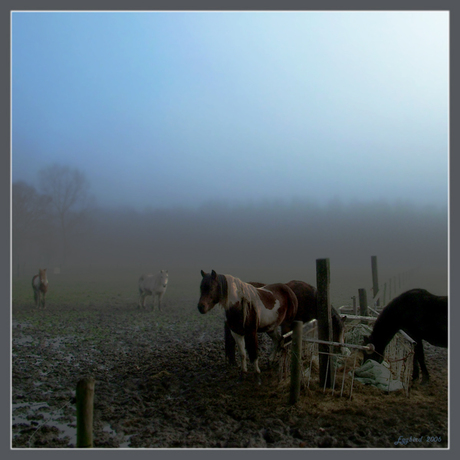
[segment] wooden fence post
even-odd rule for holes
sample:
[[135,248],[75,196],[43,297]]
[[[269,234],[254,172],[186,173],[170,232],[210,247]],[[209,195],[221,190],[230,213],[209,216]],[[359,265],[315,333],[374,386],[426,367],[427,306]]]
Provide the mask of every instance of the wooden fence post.
[[[379,292],[378,277],[377,256],[371,256],[372,279],[373,281],[373,298],[375,298]],[[376,306],[380,306],[380,299],[377,299]]]
[[[332,341],[332,325],[330,295],[330,263],[328,258],[316,260],[317,285],[318,331],[318,336],[320,340],[328,341]],[[319,344],[319,358],[320,380],[321,386],[330,388],[332,384],[332,366],[328,364],[331,356],[327,353],[331,353],[333,347],[325,344]]]
[[91,377],[87,377],[80,380],[77,385],[76,394],[77,424],[77,447],[84,448],[89,448],[93,447],[93,407],[95,380]]
[[360,311],[360,315],[363,316],[368,316],[368,311],[367,294],[365,289],[359,289],[359,297]]
[[291,348],[292,346],[291,355],[291,375],[290,398],[290,404],[294,404],[298,401],[300,394],[301,373],[302,355],[302,337],[303,321],[294,321]]

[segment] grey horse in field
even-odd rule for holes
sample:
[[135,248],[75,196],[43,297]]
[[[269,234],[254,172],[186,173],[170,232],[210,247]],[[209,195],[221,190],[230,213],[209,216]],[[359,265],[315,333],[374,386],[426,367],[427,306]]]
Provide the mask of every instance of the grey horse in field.
[[143,275],[139,278],[139,301],[138,308],[145,308],[145,300],[147,296],[153,296],[152,311],[154,310],[155,302],[155,297],[159,298],[158,299],[158,309],[161,310],[161,302],[166,290],[168,282],[168,270],[160,270],[160,272],[155,274],[151,274]]

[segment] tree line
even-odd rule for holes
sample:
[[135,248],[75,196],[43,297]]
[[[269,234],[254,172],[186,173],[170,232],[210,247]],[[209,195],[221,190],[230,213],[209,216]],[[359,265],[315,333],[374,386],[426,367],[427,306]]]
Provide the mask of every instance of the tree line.
[[92,200],[89,191],[89,182],[84,173],[77,169],[61,165],[55,164],[42,170],[38,174],[38,188],[21,181],[12,184],[12,240],[13,266],[18,276],[24,270],[28,261],[32,261],[41,266],[51,263],[56,266],[62,267],[66,266],[75,234],[88,231],[88,227]]
[[336,198],[323,206],[304,200],[283,201],[268,200],[258,203],[232,205],[219,202],[204,202],[197,208],[136,209],[132,208],[111,208],[97,206],[89,191],[90,184],[83,173],[65,166],[54,165],[40,172],[37,189],[23,182],[13,183],[13,268],[17,276],[27,268],[83,266],[142,266],[153,270],[176,266],[224,270],[228,267],[260,266],[301,267],[318,258],[329,257],[335,265],[351,266],[360,260],[367,265],[370,255],[378,255],[381,265],[387,260],[401,268],[422,265],[446,267],[448,250],[448,208],[411,205],[402,201],[391,204],[386,201],[345,203]]

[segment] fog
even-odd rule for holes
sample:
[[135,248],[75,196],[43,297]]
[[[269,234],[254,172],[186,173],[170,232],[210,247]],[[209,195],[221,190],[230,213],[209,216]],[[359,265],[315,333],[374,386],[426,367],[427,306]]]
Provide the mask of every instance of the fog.
[[311,267],[317,258],[330,258],[333,267],[369,266],[370,255],[378,255],[380,265],[409,269],[419,266],[447,267],[447,210],[430,207],[416,207],[401,203],[389,204],[382,202],[357,203],[344,205],[338,200],[323,207],[304,202],[278,203],[232,207],[214,202],[194,210],[183,208],[140,212],[132,209],[107,210],[103,209],[94,210],[90,233],[74,237],[69,263],[86,266],[130,266],[149,267],[153,270],[171,267],[186,267],[227,272],[233,267],[272,268],[283,269],[297,267]]
[[[444,11],[355,11],[307,12],[15,12],[12,16],[12,181],[22,180],[35,186],[39,170],[57,162],[82,170],[91,185],[91,190],[101,207],[166,208],[182,207],[198,208],[211,199],[232,206],[254,204],[260,219],[271,219],[270,214],[259,214],[259,202],[306,200],[325,205],[337,195],[347,203],[357,200],[405,201],[418,205],[447,206],[448,156],[449,46],[449,13]],[[239,213],[228,218],[248,233],[247,248],[257,225]],[[200,215],[204,229],[213,225],[213,217]]]
[[[371,255],[379,256],[379,267],[409,269],[419,265],[446,269],[448,228],[449,13],[445,11],[316,12],[86,12],[15,12],[12,16],[12,180],[34,188],[23,187],[23,208],[13,199],[13,267],[129,267],[153,270],[175,267],[231,272],[233,267],[274,268],[313,267],[316,258],[329,258],[333,267],[369,266]],[[74,179],[81,200],[65,206],[58,171],[64,171],[70,185]]]

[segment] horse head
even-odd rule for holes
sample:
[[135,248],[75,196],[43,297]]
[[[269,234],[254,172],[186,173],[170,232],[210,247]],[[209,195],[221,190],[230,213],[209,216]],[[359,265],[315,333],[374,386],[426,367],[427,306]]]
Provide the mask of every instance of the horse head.
[[168,275],[168,270],[160,270],[158,281],[159,281],[159,285],[164,288],[166,288],[168,283],[169,273]]
[[47,283],[47,276],[46,274],[47,270],[46,268],[44,269],[39,269],[39,278],[41,283]]
[[198,304],[198,310],[203,314],[207,313],[210,310],[218,303],[223,299],[223,291],[221,283],[219,281],[220,276],[213,269],[210,274],[205,272],[201,269],[202,280],[200,286],[200,298]]

